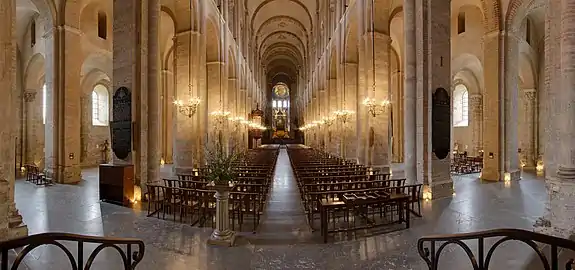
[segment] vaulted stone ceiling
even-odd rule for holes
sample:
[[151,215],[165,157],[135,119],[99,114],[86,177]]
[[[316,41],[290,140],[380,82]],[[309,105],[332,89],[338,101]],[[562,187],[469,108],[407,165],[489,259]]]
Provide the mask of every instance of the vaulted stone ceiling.
[[316,14],[317,10],[320,6],[320,0],[244,0],[249,13],[249,20],[247,23],[254,33],[253,40],[257,52],[261,62],[268,69],[268,76],[272,77],[277,74],[270,73],[288,73],[291,77],[296,75],[297,70],[304,68],[309,57],[310,53],[310,46],[313,42],[313,30],[316,25]]

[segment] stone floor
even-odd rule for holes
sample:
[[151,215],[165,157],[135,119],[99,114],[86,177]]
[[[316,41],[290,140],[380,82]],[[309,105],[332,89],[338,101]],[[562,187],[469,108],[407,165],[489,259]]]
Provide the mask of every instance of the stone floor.
[[[523,174],[523,180],[507,185],[503,183],[483,183],[477,179],[477,175],[454,176],[456,197],[424,202],[423,217],[413,220],[411,229],[392,233],[326,244],[322,244],[316,232],[312,233],[306,224],[297,189],[286,152],[282,150],[279,157],[270,198],[258,234],[242,234],[236,248],[212,248],[205,244],[211,230],[147,217],[143,212],[98,201],[97,169],[88,169],[83,172],[84,181],[78,185],[57,185],[49,187],[39,187],[21,180],[16,182],[16,202],[31,234],[46,232],[65,232],[101,236],[134,237],[143,239],[147,245],[144,259],[137,269],[354,269],[426,269],[416,250],[417,238],[428,234],[466,232],[505,227],[531,229],[536,219],[544,214],[546,195],[543,179],[527,173]],[[37,249],[26,258],[24,269],[70,269],[63,259],[65,254],[50,246]],[[495,255],[493,269],[521,269],[531,255],[527,252],[528,248],[518,244],[511,243],[503,246]],[[450,248],[441,260],[442,269],[472,269],[462,251]],[[109,250],[99,256],[93,269],[119,269],[119,257]],[[169,167],[165,167],[162,173],[169,173]]]

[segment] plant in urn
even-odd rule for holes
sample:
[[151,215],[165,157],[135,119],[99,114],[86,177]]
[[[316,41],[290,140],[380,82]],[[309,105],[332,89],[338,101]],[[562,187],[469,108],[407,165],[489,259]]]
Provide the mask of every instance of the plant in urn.
[[234,186],[234,182],[237,173],[234,169],[234,164],[240,161],[242,154],[238,152],[235,146],[228,151],[224,148],[224,144],[221,143],[220,139],[215,140],[213,144],[208,147],[206,157],[208,172],[206,176],[209,182],[208,186],[215,191],[216,205],[216,226],[207,244],[225,246],[233,246],[235,239],[235,232],[230,230],[229,221],[229,195]]

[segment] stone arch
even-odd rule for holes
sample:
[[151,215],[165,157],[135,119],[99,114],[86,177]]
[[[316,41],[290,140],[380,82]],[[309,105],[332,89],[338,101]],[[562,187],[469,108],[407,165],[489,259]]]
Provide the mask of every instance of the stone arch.
[[357,16],[351,16],[351,17],[345,31],[346,38],[343,50],[344,50],[345,61],[353,63],[359,63],[359,45],[358,24],[359,20],[358,20]]
[[471,74],[474,82],[478,87],[476,88],[478,93],[482,91],[483,87],[483,66],[481,62],[477,56],[472,54],[467,53],[463,53],[453,58],[451,64],[452,76],[455,80],[455,78],[459,72],[463,70],[467,70]]
[[174,9],[172,10],[164,6],[161,10],[170,15],[175,23],[175,29],[177,33],[190,30],[194,31],[198,31],[200,27],[199,28],[201,18],[199,4],[198,0],[175,0],[174,5]]
[[520,53],[519,60],[519,75],[520,85],[522,89],[535,89],[537,85],[537,76],[536,69],[533,64],[530,56],[524,53]]
[[31,57],[25,67],[23,76],[24,104],[25,119],[23,129],[23,158],[26,163],[35,164],[42,168],[44,167],[44,158],[45,134],[43,125],[45,117],[45,98],[46,90],[45,90],[46,60],[42,54],[38,53]]
[[44,56],[40,53],[36,53],[38,54],[33,55],[30,60],[26,66],[24,74],[24,85],[25,89],[33,89],[37,91],[41,89],[44,83],[45,71],[46,73],[45,67],[46,65]]
[[338,64],[338,56],[337,58],[338,50],[334,43],[333,45],[330,46],[329,54],[329,65],[327,68],[327,79],[337,79],[337,70],[339,65]]
[[228,68],[228,77],[231,78],[236,78],[238,77],[237,72],[237,54],[234,48],[230,46],[228,49],[228,56],[227,60]]
[[220,30],[218,25],[213,21],[209,19],[206,23],[206,30],[204,34],[206,38],[206,62],[214,62],[223,60],[223,56],[221,52],[220,35],[219,37]]
[[521,24],[525,17],[533,10],[541,7],[545,5],[545,0],[511,0],[508,6],[505,19],[505,24],[506,30],[515,33],[520,29]]
[[[384,33],[389,35],[389,27],[390,17],[392,9],[391,5],[393,1],[385,0],[375,0],[375,31],[380,33]],[[367,18],[371,18],[371,14],[365,14]],[[371,9],[367,9],[368,13],[371,12]],[[371,30],[371,25],[367,27]],[[371,6],[371,3],[368,5]]]
[[[391,46],[392,50],[399,56],[403,55],[404,49],[404,34],[405,36],[404,30],[403,15],[404,17],[403,11],[400,7],[392,13],[393,17],[390,18],[389,29],[390,27]],[[398,57],[400,70],[403,65],[402,61],[402,57]]]
[[[40,13],[40,18],[47,21],[45,25],[45,31],[52,29],[55,24],[57,20],[57,9],[54,0],[28,0],[34,7],[36,12]],[[17,1],[17,6],[23,2],[28,2],[26,1]]]
[[[161,60],[162,59],[165,64],[169,58],[169,54],[173,53],[174,47],[174,40],[176,28],[176,23],[174,19],[167,8],[163,8],[160,13],[160,34],[159,40],[160,44],[159,49],[162,56]],[[165,69],[168,66],[164,66]]]
[[97,51],[92,53],[85,58],[82,64],[80,72],[80,76],[84,76],[90,72],[94,69],[98,69],[102,71],[107,74],[111,74],[113,69],[113,62],[111,52],[104,51],[100,50],[102,51]]
[[502,18],[500,3],[500,0],[481,0],[481,4],[484,17],[484,23],[485,33],[489,33],[495,31],[501,30]]

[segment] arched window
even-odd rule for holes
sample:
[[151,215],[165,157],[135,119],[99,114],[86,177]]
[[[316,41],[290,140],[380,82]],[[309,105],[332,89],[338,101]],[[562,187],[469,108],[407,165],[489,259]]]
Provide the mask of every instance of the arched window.
[[46,111],[47,95],[46,84],[44,84],[42,90],[42,114],[43,124],[47,123],[46,122]]
[[106,13],[101,11],[101,12],[98,13],[98,36],[103,39],[107,39],[107,18]]
[[525,32],[526,30],[525,38],[527,43],[531,45],[531,23],[529,19],[527,17],[526,22],[526,27]]
[[469,108],[468,103],[469,105],[468,92],[467,87],[461,84],[458,84],[455,89],[453,96],[453,123],[454,127],[467,127],[469,123],[468,122]]
[[97,85],[92,92],[92,124],[95,126],[107,126],[108,124],[109,102],[109,98],[108,91],[106,87],[102,85]]
[[458,34],[461,34],[465,32],[466,30],[466,21],[465,12],[459,12],[458,17]]
[[33,48],[35,46],[36,42],[36,21],[34,20],[32,20],[30,27],[30,35],[31,47]]

